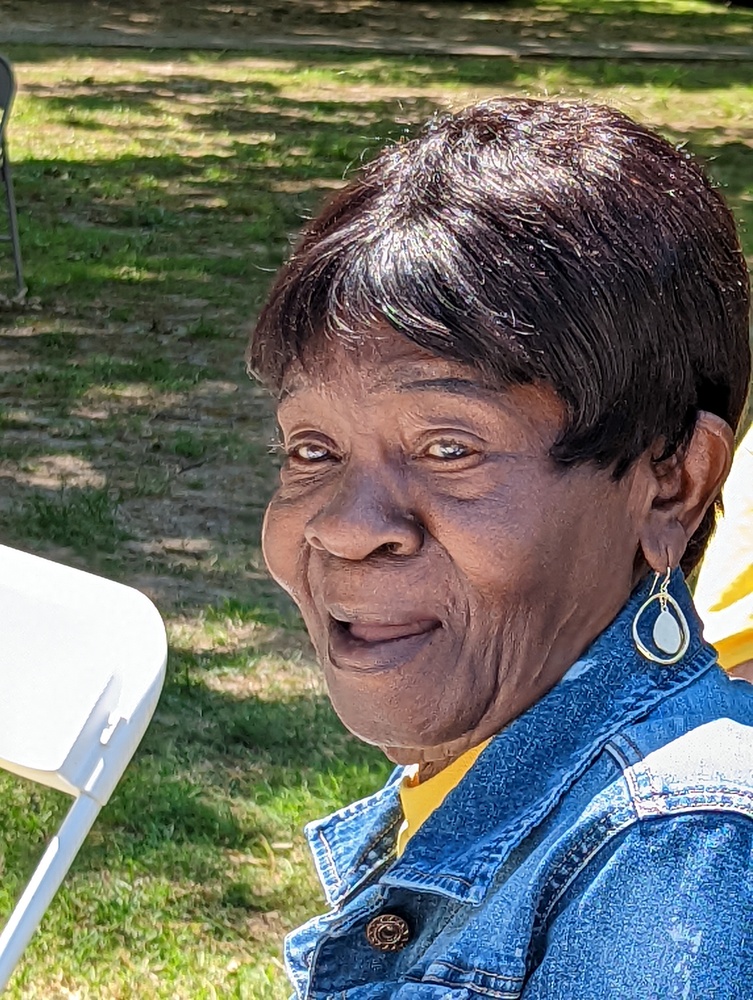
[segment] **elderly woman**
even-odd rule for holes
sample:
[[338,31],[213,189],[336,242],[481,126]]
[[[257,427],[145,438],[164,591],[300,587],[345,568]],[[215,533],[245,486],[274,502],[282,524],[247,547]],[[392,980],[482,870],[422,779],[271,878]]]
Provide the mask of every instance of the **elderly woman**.
[[299,998],[518,998],[526,1000],[753,997],[753,686],[729,681],[702,637],[685,580],[706,546],[746,394],[750,367],[747,274],[730,213],[690,157],[611,108],[497,99],[432,122],[419,138],[389,146],[309,225],[271,292],[251,342],[249,367],[277,393],[286,460],[263,529],[269,571],[297,602],[313,641],[335,709],[348,728],[399,764],[384,789],[307,829],[330,909],[288,936],[287,967]]

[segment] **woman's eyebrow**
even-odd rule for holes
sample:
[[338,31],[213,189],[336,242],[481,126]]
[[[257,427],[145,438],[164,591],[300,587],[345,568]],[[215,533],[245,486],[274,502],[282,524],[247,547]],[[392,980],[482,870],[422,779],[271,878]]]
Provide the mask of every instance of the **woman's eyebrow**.
[[460,395],[477,397],[489,394],[491,390],[475,380],[456,377],[436,377],[438,378],[421,379],[395,385],[396,390],[401,392],[408,391],[434,391],[438,390]]
[[[477,398],[490,395],[498,397],[498,393],[476,380],[452,376],[417,379],[413,379],[404,382],[400,380],[399,376],[393,372],[374,379],[372,386],[377,389],[392,389],[398,392],[419,391],[442,391],[457,395]],[[300,383],[292,382],[282,388],[279,392],[277,399],[278,405],[295,396],[300,392],[309,387]]]

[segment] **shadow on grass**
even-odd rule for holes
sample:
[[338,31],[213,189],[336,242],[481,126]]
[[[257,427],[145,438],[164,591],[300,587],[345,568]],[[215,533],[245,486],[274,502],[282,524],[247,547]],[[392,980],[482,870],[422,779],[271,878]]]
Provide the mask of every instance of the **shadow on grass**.
[[186,157],[175,154],[114,157],[102,160],[21,160],[16,166],[16,189],[28,281],[33,294],[72,300],[86,288],[90,303],[109,311],[117,319],[117,305],[150,304],[171,295],[200,296],[213,305],[226,304],[232,287],[237,295],[236,311],[251,314],[285,252],[291,237],[327,190],[341,186],[344,174],[361,158],[366,140],[377,146],[403,129],[395,125],[396,103],[373,102],[354,108],[331,104],[328,109],[299,108],[295,114],[279,110],[262,112],[224,107],[219,99],[210,111],[195,115],[190,127],[202,131],[217,128],[229,136],[221,153]]
[[[159,713],[139,754],[102,818],[100,829],[129,838],[131,858],[144,857],[155,865],[167,842],[175,847],[198,845],[247,851],[258,847],[261,838],[270,843],[299,834],[304,822],[376,790],[390,768],[380,753],[349,736],[341,727],[324,696],[298,696],[279,701],[251,697],[232,701],[215,693],[201,698],[201,715],[191,716],[197,710],[196,699],[183,699],[181,715],[187,730],[180,738],[160,721]],[[177,873],[170,867],[162,872],[172,877]],[[179,874],[190,875],[181,862]],[[193,770],[200,781],[190,779]],[[191,735],[202,730],[200,738]]]
[[[692,60],[687,62],[595,59],[458,57],[310,51],[303,59],[297,51],[275,51],[273,69],[256,69],[249,55],[250,80],[224,79],[212,70],[237,72],[238,54],[194,54],[197,72],[174,68],[168,75],[134,76],[134,80],[85,78],[59,81],[50,86],[29,80],[23,84],[24,100],[53,114],[63,124],[93,129],[113,127],[107,121],[114,114],[129,113],[123,124],[125,132],[152,128],[159,143],[160,124],[169,103],[171,117],[182,116],[188,128],[200,125],[219,131],[254,130],[280,114],[287,129],[311,121],[338,123],[354,126],[372,124],[386,108],[389,123],[431,111],[431,96],[396,94],[393,100],[376,102],[357,88],[378,87],[425,88],[429,86],[448,87],[456,91],[475,86],[526,89],[547,73],[562,79],[562,87],[647,86],[697,92],[750,85],[750,62]],[[309,77],[313,84],[335,83],[344,97],[339,101],[282,97],[279,84],[258,78],[265,73]],[[118,65],[143,64],[144,54],[138,50],[70,50],[83,57],[116,57]],[[174,52],[149,52],[149,63],[174,62]],[[47,51],[48,59],[60,59],[59,48]],[[401,112],[400,96],[408,96],[407,111]],[[745,15],[753,32],[753,11]],[[146,119],[156,119],[150,127]]]
[[[374,791],[391,768],[380,752],[352,737],[338,720],[325,695],[316,693],[229,693],[206,681],[226,669],[253,677],[255,660],[266,645],[262,644],[228,652],[217,649],[199,656],[172,653],[168,680],[156,714],[133,769],[108,810],[107,824],[142,839],[147,850],[158,840],[209,842],[240,850],[257,843],[260,835],[270,841],[296,833],[306,819]],[[229,806],[234,802],[253,807],[243,815]],[[214,802],[205,798],[207,788],[213,788]],[[202,776],[200,784],[191,779],[194,771]]]
[[[272,489],[272,469],[254,461],[224,494],[220,483],[226,474],[221,455],[204,469],[206,479],[212,484],[206,496],[197,490],[172,500],[164,485],[179,474],[177,465],[153,485],[159,466],[142,466],[130,486],[38,486],[18,482],[21,472],[0,472],[3,496],[0,542],[93,572],[146,591],[165,615],[175,611],[189,619],[240,599],[269,619],[291,621],[292,603],[264,571],[260,548],[261,525],[266,500]],[[56,457],[48,443],[22,447],[21,468],[43,467]],[[88,452],[90,458],[84,461],[88,475],[98,468],[111,468],[105,455],[100,462]],[[57,456],[66,463],[75,453],[64,440]]]
[[[307,107],[305,102],[287,102],[297,117],[287,115],[278,100],[274,111],[215,108],[199,116],[194,128],[221,128],[227,133],[244,135],[230,140],[224,155],[119,157],[102,161],[26,160],[16,165],[16,183],[25,258],[32,293],[71,302],[85,294],[88,302],[116,318],[157,315],[167,297],[202,297],[205,308],[224,307],[232,295],[237,315],[251,316],[258,307],[275,270],[285,255],[292,236],[323,200],[328,190],[337,188],[359,163],[405,131],[394,122],[399,111],[393,102],[369,102],[355,107],[333,102]],[[742,125],[733,138],[719,128],[712,144],[712,130],[688,130],[675,136],[708,160],[711,172],[722,180],[735,209],[739,195],[750,191],[751,130]],[[138,358],[123,359],[120,363],[101,358],[101,374],[90,359],[91,378],[139,380]],[[74,393],[82,383],[74,376],[84,363],[71,359],[66,369]],[[417,120],[424,120],[435,106],[424,100],[411,112]]]
[[[147,46],[151,40],[158,45],[161,35],[184,31],[235,37],[252,48],[257,36],[286,34],[351,38],[394,37],[397,22],[408,38],[439,38],[446,42],[503,43],[510,40],[602,41],[645,40],[664,42],[738,42],[753,25],[752,13],[736,6],[726,10],[722,0],[686,9],[668,2],[645,3],[638,0],[554,0],[542,5],[530,0],[500,0],[496,3],[467,4],[448,0],[431,4],[378,0],[363,4],[335,4],[321,0],[291,0],[283,5],[275,2],[238,3],[220,6],[206,1],[192,4],[189,11],[181,4],[141,0],[128,5],[100,0],[93,10],[86,10],[84,26],[118,28],[129,33],[138,30]],[[80,26],[81,4],[57,2],[53,22]],[[26,1],[22,12],[40,18],[49,5]]]

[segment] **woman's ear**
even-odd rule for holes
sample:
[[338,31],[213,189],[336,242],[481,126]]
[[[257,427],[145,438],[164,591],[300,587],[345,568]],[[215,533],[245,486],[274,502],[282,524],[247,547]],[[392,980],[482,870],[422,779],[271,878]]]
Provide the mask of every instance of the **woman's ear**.
[[641,548],[646,561],[655,572],[663,573],[679,564],[688,542],[698,527],[707,509],[717,497],[730,469],[734,447],[734,435],[732,429],[720,416],[701,410],[697,416],[692,436],[686,447],[668,459],[659,462],[649,461],[649,488],[646,507],[639,536]]

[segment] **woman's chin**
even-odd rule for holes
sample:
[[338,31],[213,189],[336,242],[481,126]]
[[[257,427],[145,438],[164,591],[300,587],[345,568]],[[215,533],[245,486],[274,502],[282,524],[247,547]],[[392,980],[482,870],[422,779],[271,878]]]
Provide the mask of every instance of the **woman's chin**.
[[400,765],[452,759],[484,738],[474,739],[479,722],[476,711],[471,718],[465,709],[467,702],[451,695],[419,704],[409,685],[400,690],[379,690],[374,686],[354,690],[354,686],[340,683],[341,677],[327,677],[330,700],[339,718],[351,733],[363,742],[379,747],[389,760]]
[[[379,748],[390,761],[397,765],[403,766],[431,764],[436,764],[435,773],[450,763],[477,743],[470,734],[466,734],[463,738],[452,740],[447,743],[436,746],[391,746],[379,745]],[[453,747],[460,748],[454,751]]]

